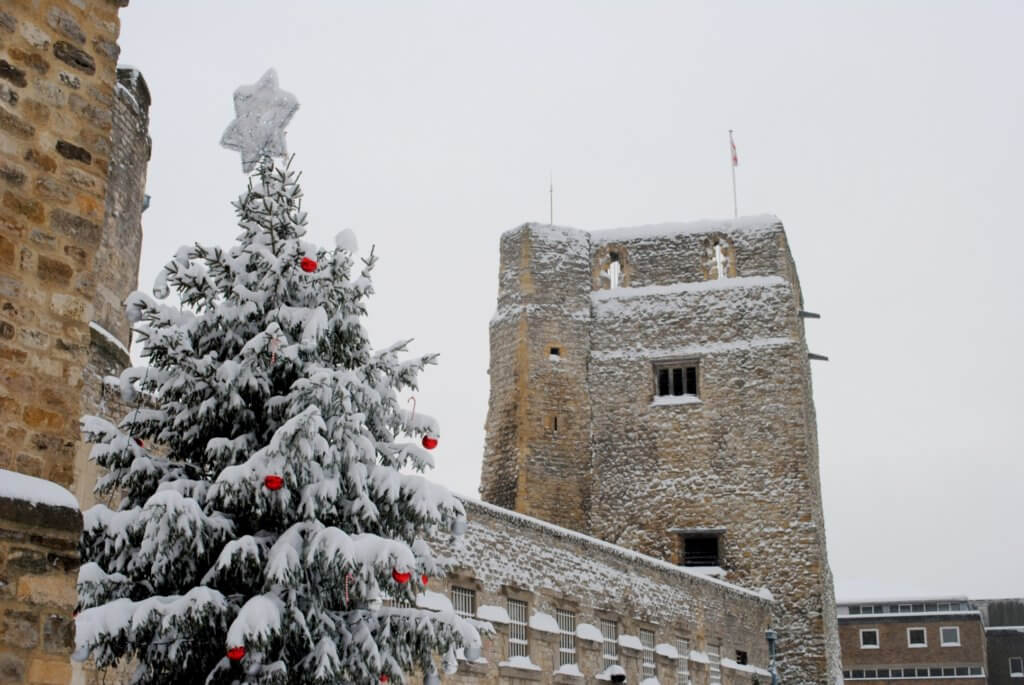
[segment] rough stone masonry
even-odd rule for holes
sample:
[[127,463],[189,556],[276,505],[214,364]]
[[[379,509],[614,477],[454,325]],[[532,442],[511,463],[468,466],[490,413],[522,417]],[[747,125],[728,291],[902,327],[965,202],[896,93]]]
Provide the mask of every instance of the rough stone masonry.
[[[816,427],[799,283],[782,224],[772,216],[730,221],[672,224],[591,233],[530,223],[502,235],[497,312],[491,322],[490,398],[481,492],[486,501],[676,563],[684,562],[688,535],[717,538],[717,560],[728,580],[750,588],[767,587],[777,599],[772,627],[779,632],[780,676],[786,683],[834,683],[841,672],[832,580],[827,560],[819,478]],[[686,392],[663,391],[686,378]]]

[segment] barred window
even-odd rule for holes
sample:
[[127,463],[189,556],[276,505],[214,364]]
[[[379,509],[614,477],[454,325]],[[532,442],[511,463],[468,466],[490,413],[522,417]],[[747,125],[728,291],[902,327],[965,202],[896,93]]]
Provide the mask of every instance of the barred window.
[[559,652],[559,666],[562,666],[577,663],[575,643],[576,617],[574,612],[556,609],[556,618],[560,633]]
[[509,657],[528,657],[527,619],[527,602],[509,599],[507,607],[510,620],[509,631]]
[[678,656],[676,672],[676,681],[677,685],[690,685],[689,668],[689,659],[690,647],[688,638],[678,638],[676,646]]
[[722,681],[721,676],[721,645],[707,645],[709,681],[709,685],[721,685]]
[[639,635],[642,647],[642,676],[644,679],[656,677],[655,647],[655,637],[653,631],[641,629]]
[[451,587],[451,598],[454,609],[457,615],[466,618],[474,618],[476,609],[475,602],[475,590],[457,586]]
[[602,651],[604,669],[614,664],[618,663],[617,649],[618,645],[618,635],[617,622],[603,619],[601,621],[601,631],[603,638],[603,646]]

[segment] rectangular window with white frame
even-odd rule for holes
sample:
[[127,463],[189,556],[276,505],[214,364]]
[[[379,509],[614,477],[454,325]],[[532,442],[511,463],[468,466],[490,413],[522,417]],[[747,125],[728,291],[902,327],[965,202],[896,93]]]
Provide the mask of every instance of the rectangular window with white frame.
[[944,626],[940,628],[940,643],[942,647],[949,647],[960,646],[960,629],[956,626]]
[[639,632],[639,636],[642,647],[642,679],[656,678],[655,645],[655,636],[653,631],[642,629]]
[[527,602],[509,598],[507,604],[507,608],[510,620],[509,629],[509,657],[529,657],[527,627]]
[[475,602],[475,590],[458,586],[452,586],[451,591],[451,600],[456,614],[465,618],[474,618],[476,609]]
[[689,673],[689,662],[690,646],[688,638],[677,638],[676,648],[678,653],[676,672],[676,685],[691,685]]
[[922,648],[927,647],[927,640],[926,629],[923,627],[912,627],[907,629],[907,643],[909,648]]
[[721,668],[721,645],[707,645],[709,685],[722,685]]
[[603,669],[618,663],[618,656],[617,652],[618,642],[618,629],[616,621],[601,619],[601,631],[603,640],[602,651]]
[[577,663],[575,640],[576,622],[576,616],[574,612],[560,609],[556,609],[556,619],[559,630],[559,667]]
[[860,639],[860,645],[861,649],[877,649],[880,647],[879,640],[879,633],[878,629],[862,629],[859,631]]
[[1009,657],[1009,674],[1011,678],[1024,678],[1024,657],[1018,657]]

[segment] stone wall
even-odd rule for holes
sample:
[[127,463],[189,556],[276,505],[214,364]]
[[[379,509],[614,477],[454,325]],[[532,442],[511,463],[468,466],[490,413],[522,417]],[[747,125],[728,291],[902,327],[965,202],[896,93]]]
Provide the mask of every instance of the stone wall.
[[[783,682],[832,683],[839,674],[839,649],[831,575],[827,561],[809,361],[800,311],[803,299],[782,225],[773,216],[730,221],[642,227],[592,233],[530,224],[502,236],[498,311],[491,324],[491,397],[481,492],[484,499],[670,561],[680,561],[681,538],[669,529],[723,528],[720,560],[729,580],[751,588],[768,587],[778,599],[774,627],[779,631]],[[655,361],[687,359],[697,368],[699,396],[655,402]],[[567,431],[548,431],[547,416],[567,414]],[[611,261],[621,266],[621,288],[608,289]],[[554,339],[568,352],[557,358],[548,355]]]
[[102,240],[111,152],[110,140],[115,93],[119,6],[126,3],[109,0],[55,0],[48,2],[9,0],[0,7],[0,465],[70,486],[81,411],[82,371],[87,361],[96,290],[95,258]]
[[0,682],[48,685],[66,685],[71,679],[70,654],[73,648],[73,611],[77,600],[73,580],[79,564],[77,544],[82,525],[81,515],[76,508],[32,503],[19,499],[0,496]]
[[[121,401],[119,392],[103,385],[105,376],[118,376],[131,362],[128,350],[131,343],[131,329],[123,305],[124,299],[136,289],[142,238],[141,216],[144,206],[146,173],[151,149],[151,141],[148,132],[149,89],[142,75],[134,69],[118,69],[114,102],[110,149],[111,161],[103,232],[94,260],[94,268],[97,275],[87,363],[83,371],[83,414],[99,415],[116,423],[131,409]],[[90,444],[79,443],[76,450],[74,472],[74,492],[84,510],[96,502],[93,491],[99,472],[95,463],[89,460]]]
[[[454,560],[454,570],[442,582],[432,581],[431,589],[450,597],[453,586],[474,591],[476,616],[491,621],[497,634],[485,639],[480,662],[461,661],[459,672],[445,682],[510,683],[525,681],[577,683],[590,682],[603,671],[602,641],[589,639],[586,624],[598,630],[602,619],[616,622],[619,633],[618,663],[625,668],[628,683],[641,683],[642,650],[636,648],[641,630],[652,631],[657,648],[655,658],[656,677],[663,683],[675,682],[680,660],[675,656],[680,639],[686,639],[691,651],[683,656],[693,683],[706,684],[708,646],[718,646],[722,659],[723,683],[768,683],[768,654],[764,634],[771,621],[771,602],[758,594],[566,529],[483,503],[466,501],[469,529],[457,542],[435,541],[435,551]],[[559,609],[572,612],[576,622],[575,657],[582,676],[558,675],[560,635],[550,628]],[[509,661],[509,624],[507,615],[508,599],[527,602],[528,663]],[[737,649],[748,654],[746,668],[736,663]]]

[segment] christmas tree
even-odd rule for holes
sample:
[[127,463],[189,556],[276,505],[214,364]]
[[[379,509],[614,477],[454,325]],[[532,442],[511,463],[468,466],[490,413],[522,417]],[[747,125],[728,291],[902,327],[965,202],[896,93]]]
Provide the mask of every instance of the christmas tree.
[[[373,352],[363,324],[375,258],[372,249],[356,276],[352,233],[341,232],[330,250],[304,241],[307,223],[297,174],[271,157],[283,151],[283,127],[290,113],[255,137],[242,135],[243,163],[257,167],[236,206],[241,234],[230,249],[197,245],[180,249],[158,277],[153,294],[161,300],[176,291],[180,308],[136,292],[125,302],[149,365],[127,369],[117,381],[124,399],[137,404],[117,425],[96,416],[82,419],[92,456],[106,471],[95,489],[117,506],[97,505],[85,512],[75,658],[93,657],[98,667],[134,662],[133,683],[351,683],[406,682],[415,672],[436,683],[436,654],[447,671],[454,668],[458,647],[475,653],[481,640],[475,626],[451,612],[417,609],[416,600],[430,578],[444,572],[424,539],[432,534],[460,534],[466,525],[463,507],[446,489],[413,472],[430,468],[439,429],[432,418],[401,407],[397,393],[417,387],[417,374],[435,357],[401,358],[406,342]],[[270,71],[256,87],[281,100]]]

